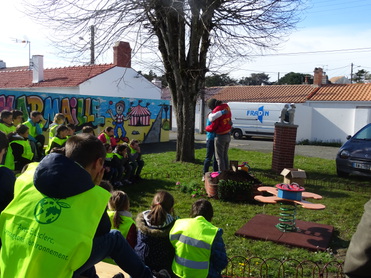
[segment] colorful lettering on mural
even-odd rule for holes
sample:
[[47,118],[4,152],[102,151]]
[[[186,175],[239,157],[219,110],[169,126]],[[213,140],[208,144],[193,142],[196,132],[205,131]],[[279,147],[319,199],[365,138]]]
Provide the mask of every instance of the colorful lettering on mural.
[[17,109],[23,112],[25,121],[29,117],[29,113],[34,110],[42,113],[47,122],[44,127],[47,129],[54,119],[55,114],[60,113],[64,114],[66,118],[66,123],[71,123],[77,126],[76,131],[79,132],[86,125],[92,126],[98,135],[105,127],[114,126],[115,140],[127,142],[130,139],[136,139],[145,142],[156,142],[168,140],[168,132],[171,128],[171,117],[169,101],[165,100],[137,99],[133,99],[118,97],[59,94],[53,93],[14,91],[0,90],[0,111]]
[[43,117],[47,120],[46,128],[48,127],[48,123],[53,121],[54,115],[60,112],[64,114],[68,122],[80,126],[90,122],[94,127],[105,123],[105,116],[100,116],[98,112],[100,104],[100,100],[89,97],[85,98],[77,98],[73,97],[60,99],[61,98],[54,98],[49,97],[43,98],[36,95],[27,96],[23,95],[16,98],[15,96],[11,95],[6,96],[4,95],[0,95],[0,111],[5,110],[20,109],[23,113],[25,118],[28,117],[31,111],[38,111],[43,113]]

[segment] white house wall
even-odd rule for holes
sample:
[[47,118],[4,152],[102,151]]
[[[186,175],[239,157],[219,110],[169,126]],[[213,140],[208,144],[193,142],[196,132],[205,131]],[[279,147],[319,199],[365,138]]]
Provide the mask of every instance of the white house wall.
[[348,135],[352,135],[370,121],[371,102],[308,102],[307,104],[313,108],[312,117],[312,134],[310,140],[316,140],[332,142],[335,141],[345,142]]
[[297,142],[302,141],[311,137],[312,127],[312,121],[310,120],[312,116],[312,108],[304,104],[296,104],[296,107],[294,119],[294,125],[298,125],[297,134]]
[[161,99],[161,89],[157,87],[137,72],[131,68],[115,67],[97,76],[86,81],[80,85],[80,94],[86,95],[105,96],[110,96],[130,98],[159,99]]

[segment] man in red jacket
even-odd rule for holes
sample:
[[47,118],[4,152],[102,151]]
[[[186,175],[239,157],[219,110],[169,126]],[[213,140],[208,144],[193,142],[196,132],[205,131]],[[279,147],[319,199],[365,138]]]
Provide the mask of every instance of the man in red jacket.
[[[214,140],[215,148],[215,154],[218,165],[219,171],[228,170],[229,168],[228,154],[228,150],[231,139],[231,132],[232,124],[231,119],[232,115],[229,106],[226,104],[213,98],[208,100],[207,105],[213,111],[209,116],[209,120],[213,122],[205,128],[207,132],[215,132],[216,135]],[[215,112],[219,117],[215,119]],[[221,110],[221,113],[216,113]]]

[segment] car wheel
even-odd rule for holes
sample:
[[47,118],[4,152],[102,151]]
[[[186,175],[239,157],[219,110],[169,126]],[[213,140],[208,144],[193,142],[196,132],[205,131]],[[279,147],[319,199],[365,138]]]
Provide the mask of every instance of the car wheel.
[[233,130],[232,134],[234,139],[241,139],[243,135],[241,130],[240,129],[237,129]]
[[337,170],[337,174],[340,178],[341,177],[345,178],[349,176],[349,173],[344,172],[338,169]]

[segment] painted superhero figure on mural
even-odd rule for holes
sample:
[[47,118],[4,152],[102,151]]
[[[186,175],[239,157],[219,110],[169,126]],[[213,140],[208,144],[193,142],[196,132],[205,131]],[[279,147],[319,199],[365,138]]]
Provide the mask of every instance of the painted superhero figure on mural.
[[[121,140],[125,142],[129,141],[128,137],[126,137],[126,131],[124,127],[124,121],[130,120],[130,116],[125,116],[124,114],[125,106],[125,102],[123,101],[118,101],[115,105],[115,109],[116,115],[113,115],[113,113],[112,109],[108,109],[107,111],[110,115],[113,121],[112,123],[114,126],[114,137],[116,140],[117,143]],[[121,136],[119,136],[119,132],[118,134],[119,128],[121,131]]]

